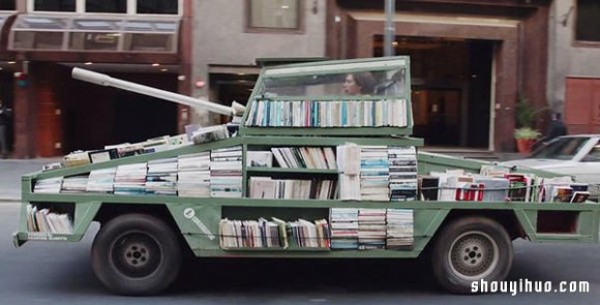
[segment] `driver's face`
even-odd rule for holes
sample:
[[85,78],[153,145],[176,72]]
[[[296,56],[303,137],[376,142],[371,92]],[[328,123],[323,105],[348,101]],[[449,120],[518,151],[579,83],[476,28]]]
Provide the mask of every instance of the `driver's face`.
[[343,85],[343,89],[346,94],[353,95],[360,94],[361,88],[356,82],[352,74],[348,74],[350,75],[347,75],[345,81]]

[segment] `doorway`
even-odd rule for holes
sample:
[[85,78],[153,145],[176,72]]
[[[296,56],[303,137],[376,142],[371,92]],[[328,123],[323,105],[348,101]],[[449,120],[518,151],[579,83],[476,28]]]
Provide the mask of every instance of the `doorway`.
[[[491,85],[492,79],[493,41],[455,38],[396,36],[394,43],[395,55],[409,55],[411,63],[411,82],[414,123],[413,136],[423,138],[427,146],[461,147],[489,149],[491,109]],[[373,56],[383,56],[383,35],[375,35]]]

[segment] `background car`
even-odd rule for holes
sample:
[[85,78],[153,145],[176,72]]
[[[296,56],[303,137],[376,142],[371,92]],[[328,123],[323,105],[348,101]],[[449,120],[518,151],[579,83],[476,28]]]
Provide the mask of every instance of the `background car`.
[[574,135],[562,136],[540,146],[530,155],[523,159],[507,161],[501,163],[502,165],[533,168],[570,176],[574,178],[576,182],[584,182],[589,184],[590,197],[597,201],[600,191],[600,134],[582,134],[580,135]]

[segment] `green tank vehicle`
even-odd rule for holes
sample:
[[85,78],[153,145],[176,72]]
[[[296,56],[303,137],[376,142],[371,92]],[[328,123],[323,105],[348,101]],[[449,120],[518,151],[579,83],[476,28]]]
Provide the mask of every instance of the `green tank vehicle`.
[[60,165],[22,177],[22,204],[19,227],[13,238],[16,247],[28,241],[80,242],[93,221],[101,224],[92,246],[92,265],[95,275],[113,293],[128,295],[159,294],[177,278],[185,252],[200,257],[260,257],[332,259],[352,258],[371,259],[410,259],[429,254],[435,277],[441,286],[455,293],[471,293],[474,281],[505,281],[513,262],[512,240],[522,238],[534,242],[597,243],[600,211],[597,203],[587,201],[587,185],[547,172],[504,167],[491,163],[422,152],[423,139],[411,137],[413,127],[409,56],[317,62],[263,68],[247,105],[224,106],[112,78],[106,75],[75,68],[72,76],[82,80],[150,95],[233,117],[229,124],[200,128],[186,135],[159,138],[140,143],[113,145],[98,150],[68,154]]

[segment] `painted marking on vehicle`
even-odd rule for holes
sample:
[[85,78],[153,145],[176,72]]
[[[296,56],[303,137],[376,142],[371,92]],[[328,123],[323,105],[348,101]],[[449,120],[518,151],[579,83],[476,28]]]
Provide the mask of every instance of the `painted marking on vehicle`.
[[183,216],[188,219],[192,220],[196,225],[210,240],[214,240],[215,238],[214,234],[212,234],[208,228],[200,219],[195,216],[195,212],[194,209],[190,208],[186,208],[183,212]]

